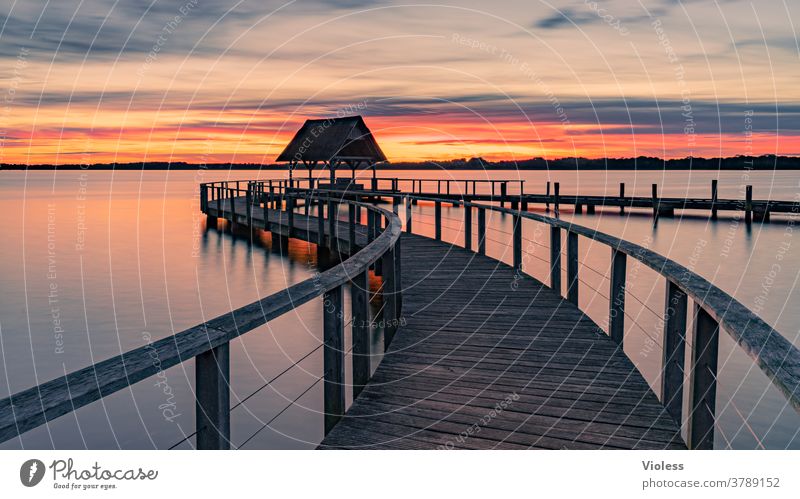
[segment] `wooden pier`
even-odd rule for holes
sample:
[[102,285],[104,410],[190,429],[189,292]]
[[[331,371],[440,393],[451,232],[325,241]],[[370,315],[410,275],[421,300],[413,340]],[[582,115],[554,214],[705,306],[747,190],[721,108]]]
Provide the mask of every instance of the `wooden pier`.
[[[323,299],[323,370],[318,382],[324,382],[324,439],[319,448],[510,449],[546,448],[655,449],[709,449],[715,447],[718,337],[726,332],[766,375],[794,409],[800,411],[800,351],[745,306],[692,271],[639,245],[560,219],[526,211],[524,204],[506,207],[439,195],[434,196],[379,190],[299,189],[295,186],[268,186],[264,181],[201,183],[200,207],[212,227],[221,219],[247,233],[268,230],[279,247],[288,237],[313,242],[323,251],[342,255],[341,262],[310,279],[151,344],[127,352],[0,400],[0,441],[5,441],[183,362],[195,362],[196,430],[171,448],[193,438],[196,449],[239,448],[251,440],[231,443],[230,412],[242,404],[230,404],[230,342],[314,298]],[[662,276],[665,288],[659,386],[653,391],[624,352],[627,260],[644,264]],[[610,262],[608,320],[604,331],[578,308],[579,244],[583,239],[609,247]],[[544,224],[550,237],[550,279],[546,284],[526,274],[522,235],[534,224]],[[513,218],[513,232],[507,236],[514,255],[510,266],[486,254],[487,212]],[[442,202],[464,209],[463,243],[454,245],[442,241]],[[433,239],[413,234],[413,202],[430,202],[436,206]],[[367,338],[380,327],[386,349],[379,366],[372,365]],[[345,384],[345,352],[352,352],[352,387]],[[390,199],[391,210],[363,202],[378,197]],[[369,304],[375,298],[382,303],[379,314],[372,314]],[[345,311],[344,286],[351,290],[351,308]],[[345,345],[344,329],[352,327],[352,346]],[[369,289],[370,276],[381,279],[379,290]],[[346,390],[352,390],[354,403],[346,408]],[[155,351],[160,364],[151,362]]]

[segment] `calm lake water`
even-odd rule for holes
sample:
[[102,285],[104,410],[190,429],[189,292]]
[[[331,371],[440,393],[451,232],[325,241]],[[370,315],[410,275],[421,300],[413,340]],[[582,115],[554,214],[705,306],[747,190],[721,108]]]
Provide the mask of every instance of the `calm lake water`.
[[[276,252],[267,233],[252,244],[227,232],[207,228],[199,211],[198,184],[203,181],[285,177],[283,172],[95,172],[64,171],[58,172],[1,172],[0,205],[6,215],[0,222],[4,243],[0,248],[0,352],[3,364],[0,398],[174,333],[313,276],[318,266],[315,246],[293,241],[287,255]],[[773,223],[748,226],[732,215],[724,214],[715,223],[699,212],[661,219],[656,230],[645,210],[622,216],[611,209],[592,215],[574,215],[575,221],[636,242],[687,265],[750,307],[796,345],[800,345],[800,295],[795,286],[800,275],[800,252],[789,216],[773,216]],[[322,383],[302,393],[321,376],[321,299],[317,299],[232,342],[232,403],[237,403],[310,352],[300,364],[232,412],[232,440],[238,445],[268,423],[244,448],[312,448],[322,439]],[[194,431],[193,362],[188,362],[79,410],[5,444],[1,448],[166,448]],[[720,448],[800,448],[800,418],[748,357],[723,333],[721,337],[718,406],[720,424],[715,441]],[[711,178],[719,178],[719,197],[742,198],[745,184],[754,185],[754,198],[800,199],[799,172],[750,173],[748,179],[740,172],[492,172],[492,178],[526,179],[526,192],[543,192],[546,180],[561,182],[561,193],[615,194],[624,180],[627,194],[650,196],[650,184],[659,183],[662,196],[708,196]],[[659,318],[664,301],[663,280],[647,268],[629,264],[626,351],[654,387],[661,359]],[[581,306],[601,326],[606,322],[609,248],[581,240]],[[548,233],[532,221],[524,223],[525,271],[547,282]],[[510,262],[510,219],[497,215],[490,218],[488,254]],[[380,175],[410,178],[488,178],[485,172],[384,172]],[[461,210],[443,207],[445,240],[463,241]],[[415,232],[433,235],[432,205],[415,206]],[[379,331],[373,339],[377,356],[382,342]],[[562,218],[574,217],[569,207],[563,207]],[[297,404],[277,415],[299,396]]]

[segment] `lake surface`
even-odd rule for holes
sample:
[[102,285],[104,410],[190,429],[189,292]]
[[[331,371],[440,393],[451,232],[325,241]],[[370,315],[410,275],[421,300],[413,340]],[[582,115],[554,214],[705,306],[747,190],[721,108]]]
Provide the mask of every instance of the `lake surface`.
[[[0,396],[5,396],[187,328],[313,276],[320,266],[314,245],[293,241],[286,255],[275,252],[268,234],[261,234],[254,243],[221,230],[207,228],[199,211],[198,184],[203,181],[284,178],[285,172],[232,171],[170,172],[0,172],[0,204],[5,215],[0,222],[4,243],[0,248],[0,350],[4,368],[0,375]],[[715,223],[699,212],[661,219],[656,230],[646,209],[621,216],[615,208],[592,215],[574,215],[564,206],[561,216],[644,245],[692,268],[757,312],[795,345],[800,345],[800,255],[790,216],[773,216],[773,223],[745,226],[743,220],[724,214]],[[268,423],[244,448],[312,448],[322,439],[322,383],[303,393],[321,376],[321,299],[317,299],[232,342],[232,403],[237,403],[302,357],[302,362],[232,412],[232,441],[238,445]],[[90,405],[1,446],[5,448],[167,448],[194,431],[193,362],[188,362]],[[626,181],[626,195],[650,196],[650,185],[658,182],[662,196],[708,196],[711,178],[718,178],[720,198],[742,198],[745,184],[753,184],[755,198],[794,200],[800,196],[799,172],[706,172],[486,172],[384,171],[382,177],[524,179],[526,192],[544,192],[545,181],[560,181],[562,194],[617,194],[619,182]],[[723,332],[720,347],[717,446],[739,448],[800,448],[800,418],[746,355]],[[629,264],[625,351],[656,388],[661,355],[658,319],[664,300],[663,281],[650,269]],[[609,249],[581,240],[581,306],[599,325],[606,323]],[[548,233],[532,221],[524,223],[525,271],[547,283]],[[489,218],[489,255],[511,262],[510,218],[497,215]],[[461,210],[443,207],[445,240],[463,242]],[[433,207],[424,203],[414,207],[415,232],[433,235]],[[378,331],[373,339],[377,356],[382,342]],[[297,404],[280,414],[298,395]]]

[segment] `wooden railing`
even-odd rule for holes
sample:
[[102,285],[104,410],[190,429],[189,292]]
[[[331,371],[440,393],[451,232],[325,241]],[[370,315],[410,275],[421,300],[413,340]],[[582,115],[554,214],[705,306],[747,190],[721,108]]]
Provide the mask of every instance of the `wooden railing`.
[[[550,245],[550,287],[577,306],[579,302],[579,239],[584,238],[604,244],[610,248],[611,268],[609,286],[608,334],[622,349],[625,327],[626,270],[628,258],[633,258],[657,272],[664,280],[666,296],[663,315],[664,328],[660,376],[661,400],[667,411],[679,425],[683,422],[683,394],[686,370],[684,364],[687,335],[688,297],[694,301],[691,358],[688,368],[689,400],[686,442],[691,449],[713,449],[716,416],[717,360],[720,328],[725,330],[781,391],[796,411],[800,412],[800,351],[753,312],[731,296],[688,268],[640,245],[556,218],[528,212],[524,201],[520,210],[490,205],[405,194],[405,231],[412,232],[412,205],[414,200],[434,203],[434,238],[442,239],[442,203],[459,206],[464,209],[463,226],[463,247],[473,251],[473,212],[477,211],[477,251],[485,255],[487,235],[486,213],[490,211],[512,216],[513,267],[523,273],[523,219],[549,226]],[[562,286],[562,237],[566,234],[566,286]]]
[[[353,356],[353,374],[354,396],[370,377],[368,342],[370,325],[368,274],[370,267],[379,262],[383,273],[384,322],[390,324],[384,342],[389,343],[401,313],[399,252],[402,226],[397,214],[370,205],[308,193],[304,199],[319,201],[321,207],[328,203],[329,232],[327,237],[322,229],[317,242],[350,252],[350,257],[329,270],[271,295],[173,335],[15,394],[0,401],[0,442],[6,441],[183,362],[195,360],[196,428],[196,448],[201,449],[230,449],[230,341],[318,297],[323,296],[323,346],[325,433],[341,418],[345,410],[343,286],[350,284],[352,292]],[[201,184],[201,210],[216,217],[229,217],[233,223],[254,226],[253,210],[263,208],[266,214],[280,204],[292,211],[294,198],[268,198],[262,187],[253,182]],[[366,210],[370,222],[368,244],[360,249],[356,243],[356,211]],[[344,240],[338,233],[337,211],[340,204],[347,204],[351,213],[349,234]],[[235,199],[242,196],[247,200],[245,213],[235,213]],[[307,237],[303,231],[291,231],[291,221],[288,235],[300,238]],[[320,214],[320,229],[324,228],[325,217]]]

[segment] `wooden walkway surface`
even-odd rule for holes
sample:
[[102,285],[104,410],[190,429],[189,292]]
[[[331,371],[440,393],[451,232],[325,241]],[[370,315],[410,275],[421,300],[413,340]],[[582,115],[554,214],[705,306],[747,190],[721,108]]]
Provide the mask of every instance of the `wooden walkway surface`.
[[[640,374],[612,340],[582,312],[546,286],[527,275],[517,276],[509,265],[440,241],[406,233],[402,235],[403,324],[372,378],[344,416],[320,444],[320,448],[374,449],[493,449],[562,448],[595,449],[601,448],[652,449],[685,448],[677,427]],[[298,229],[316,233],[316,218],[296,214],[294,223]],[[286,216],[270,210],[270,222],[279,228]],[[263,211],[254,210],[253,219],[261,220]],[[358,236],[363,240],[363,227]]]
[[610,338],[582,312],[541,283],[527,276],[515,278],[512,267],[452,245],[415,235],[402,234],[403,317],[408,321],[396,334],[390,348],[365,389],[319,447],[324,448],[463,448],[476,449],[499,448],[685,448],[677,427],[633,365]]

